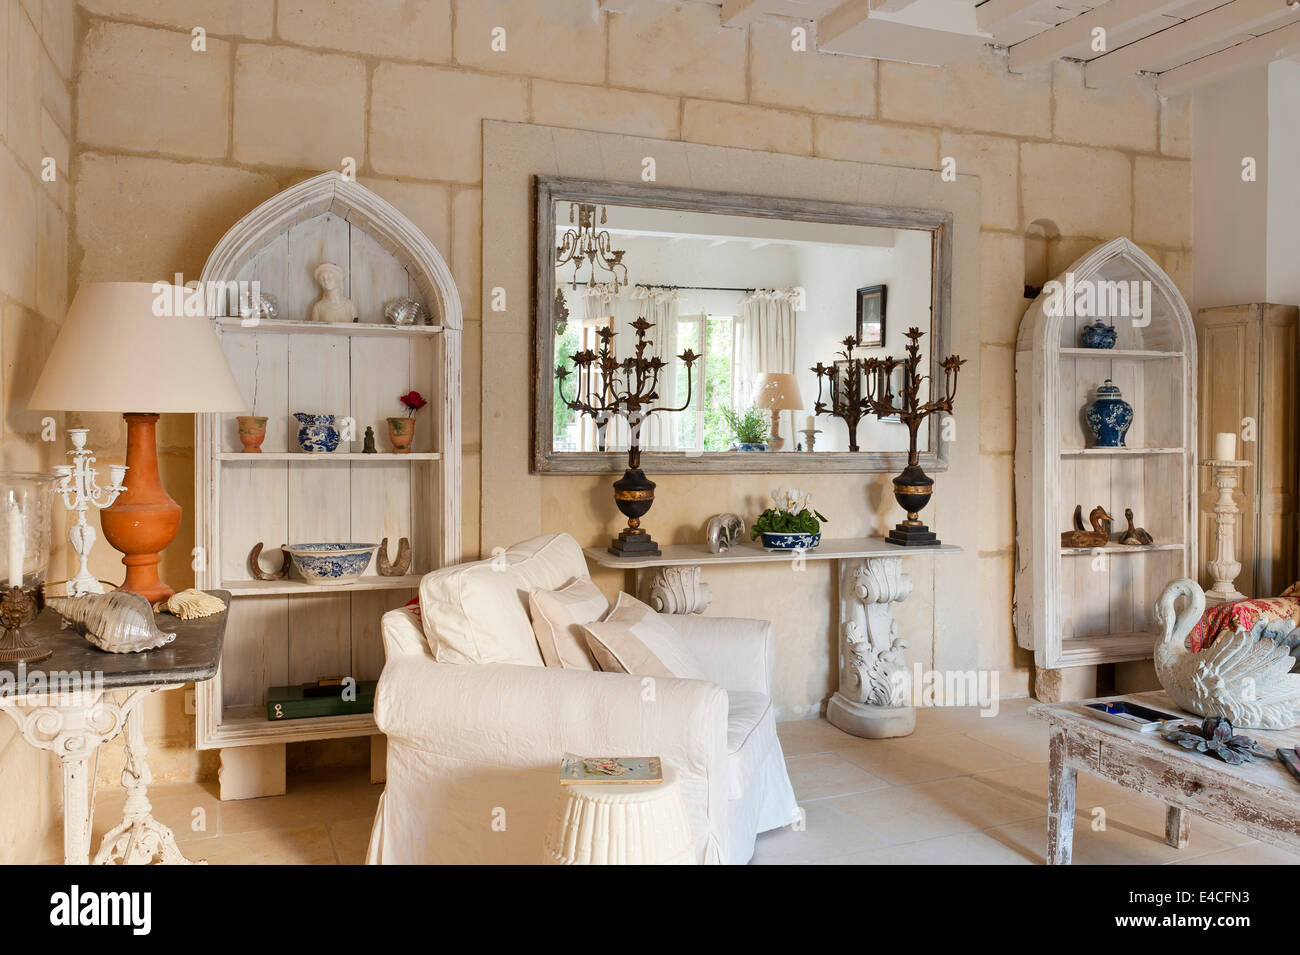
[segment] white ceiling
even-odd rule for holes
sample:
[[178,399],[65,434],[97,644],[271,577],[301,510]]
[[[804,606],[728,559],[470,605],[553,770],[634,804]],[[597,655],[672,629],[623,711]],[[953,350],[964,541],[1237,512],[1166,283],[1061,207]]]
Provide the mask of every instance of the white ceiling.
[[[1300,55],[1300,0],[933,0],[718,0],[720,21],[726,26],[743,26],[759,18],[784,17],[814,22],[817,48],[825,52],[942,65],[979,54],[990,45],[1006,51],[1008,68],[1016,73],[1058,58],[1085,62],[1085,81],[1089,87],[1107,87],[1135,74],[1152,74],[1162,95],[1175,95],[1271,61]],[[635,14],[635,0],[596,0],[600,6]],[[1104,30],[1101,43],[1093,31]]]

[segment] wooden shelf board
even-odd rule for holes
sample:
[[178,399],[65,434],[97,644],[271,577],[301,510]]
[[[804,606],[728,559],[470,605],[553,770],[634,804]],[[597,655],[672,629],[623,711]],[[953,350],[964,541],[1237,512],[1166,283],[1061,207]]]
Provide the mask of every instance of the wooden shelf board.
[[248,579],[226,580],[221,583],[221,588],[228,590],[235,596],[258,596],[313,593],[317,594],[362,591],[408,589],[418,588],[424,574],[410,574],[398,577],[364,576],[351,583],[339,585],[318,585],[295,579],[266,581]]
[[1138,546],[1131,546],[1119,544],[1107,545],[1100,548],[1088,548],[1066,547],[1061,548],[1061,555],[1066,556],[1083,556],[1090,555],[1098,551],[1108,554],[1135,554],[1157,552],[1174,552],[1184,550],[1187,545],[1180,543],[1169,543]]
[[1058,349],[1061,358],[1079,358],[1103,360],[1116,359],[1138,361],[1172,359],[1179,359],[1185,357],[1185,353],[1181,351],[1164,351],[1121,349],[1093,349],[1076,347]]
[[338,451],[330,453],[285,452],[264,452],[257,454],[251,454],[239,452],[219,452],[216,456],[218,460],[248,463],[292,461],[300,463],[311,462],[348,461],[371,462],[430,461],[440,460],[443,456],[437,452],[415,452],[400,454],[388,452],[379,452],[372,454],[360,452],[343,452]]
[[1186,449],[1181,447],[1136,448],[1118,447],[1116,448],[1071,448],[1061,449],[1060,453],[1061,457],[1108,456],[1136,456],[1185,453]]
[[236,317],[226,317],[216,320],[219,327],[225,331],[249,333],[337,335],[353,337],[363,336],[418,337],[440,334],[443,326],[399,326],[375,322],[334,323],[267,320],[254,325],[245,325],[241,319]]

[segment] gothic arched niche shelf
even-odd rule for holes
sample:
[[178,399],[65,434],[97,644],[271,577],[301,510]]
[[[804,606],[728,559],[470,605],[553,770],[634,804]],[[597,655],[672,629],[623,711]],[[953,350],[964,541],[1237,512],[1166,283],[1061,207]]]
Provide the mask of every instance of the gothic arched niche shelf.
[[[1014,619],[1018,645],[1034,651],[1036,666],[1049,669],[1150,658],[1157,634],[1151,607],[1168,580],[1194,574],[1196,566],[1196,344],[1191,312],[1171,280],[1148,255],[1126,238],[1117,238],[1090,251],[1045,287],[1022,319],[1017,341],[1015,482],[1017,542]],[[1093,448],[1082,414],[1108,377],[1133,407],[1133,422],[1123,448]],[[1071,529],[1075,506],[1086,515],[1099,504],[1117,519],[1106,547],[1064,548],[1060,533]],[[1100,293],[1109,312],[1117,304],[1126,313],[1110,318],[1118,336],[1113,350],[1081,348],[1081,329],[1096,320]],[[1150,546],[1119,545],[1126,507],[1155,539]],[[1058,307],[1070,297],[1081,309]],[[1121,292],[1128,292],[1129,306],[1124,310]]]
[[[369,713],[277,721],[267,719],[267,689],[345,674],[360,682],[376,679],[383,662],[379,617],[412,597],[423,574],[461,559],[461,305],[450,271],[431,241],[387,201],[334,171],[301,182],[263,203],[236,223],[211,252],[201,276],[223,348],[248,403],[247,413],[268,418],[261,454],[242,454],[234,414],[196,416],[196,541],[204,559],[196,574],[200,588],[230,590],[234,596],[220,674],[198,688],[197,743],[200,749],[223,748],[222,798],[261,794],[283,783],[283,750],[285,742],[376,734]],[[387,537],[394,550],[400,537],[409,538],[413,557],[407,575],[379,576],[376,559],[352,585],[324,586],[299,579],[255,580],[247,565],[249,550],[260,541],[271,554],[283,543],[356,541],[375,544]],[[344,269],[344,293],[358,305],[358,323],[311,323],[311,307],[320,294],[313,272],[324,261]],[[354,424],[334,453],[297,453],[294,412],[336,414]],[[398,397],[412,389],[423,393],[429,405],[419,416],[411,454],[389,453],[386,418],[404,413]],[[223,283],[255,282],[278,301],[278,318],[246,326],[237,316],[238,300]],[[384,320],[384,304],[402,296],[417,299],[429,310],[431,325],[395,327]],[[362,454],[366,427],[373,427],[380,453]]]

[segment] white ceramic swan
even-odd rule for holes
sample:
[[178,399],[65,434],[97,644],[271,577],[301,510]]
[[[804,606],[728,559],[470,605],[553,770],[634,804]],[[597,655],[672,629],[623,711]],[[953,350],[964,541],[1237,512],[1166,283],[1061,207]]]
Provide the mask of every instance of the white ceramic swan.
[[[1220,635],[1208,649],[1194,653],[1187,648],[1185,640],[1205,610],[1204,590],[1191,579],[1179,578],[1166,586],[1155,606],[1156,619],[1163,625],[1164,634],[1154,653],[1156,675],[1169,696],[1179,707],[1204,717],[1219,716],[1228,720],[1235,728],[1284,729],[1300,724],[1300,674],[1289,673],[1294,663],[1282,631],[1261,624],[1249,631],[1243,629]],[[1187,597],[1186,607],[1175,615],[1174,606],[1179,597]]]

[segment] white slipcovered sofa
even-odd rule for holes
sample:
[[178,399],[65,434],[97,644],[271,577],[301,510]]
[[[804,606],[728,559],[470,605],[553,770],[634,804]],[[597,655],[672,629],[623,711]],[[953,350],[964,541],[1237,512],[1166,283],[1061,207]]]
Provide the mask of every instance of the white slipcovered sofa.
[[768,621],[688,616],[663,617],[685,638],[711,682],[545,667],[528,617],[528,596],[533,589],[553,590],[589,573],[580,546],[569,535],[550,535],[525,542],[494,558],[432,572],[421,581],[419,609],[392,610],[381,619],[386,661],[376,693],[375,719],[387,739],[387,783],[378,808],[368,852],[369,863],[536,863],[542,860],[546,828],[554,811],[561,755],[658,755],[679,782],[700,863],[746,863],[752,855],[757,833],[793,823],[797,808],[777,736],[770,697],[774,638]]

